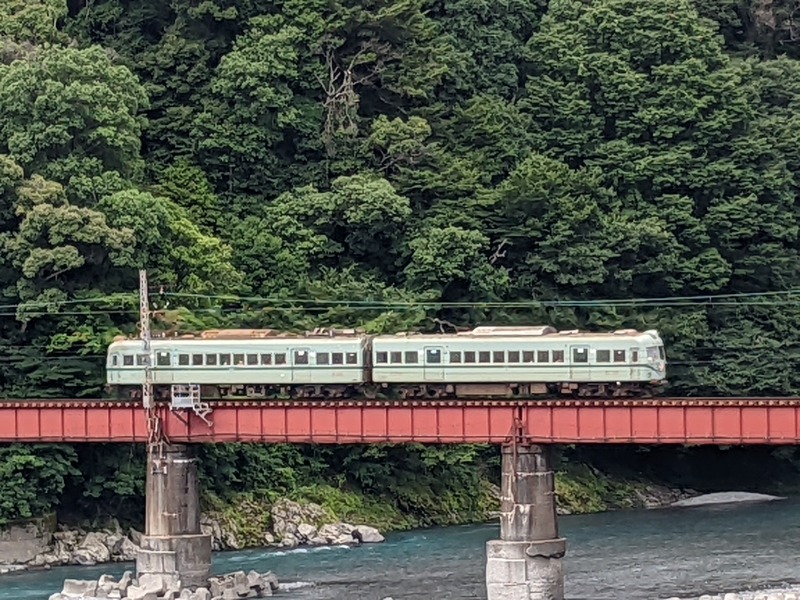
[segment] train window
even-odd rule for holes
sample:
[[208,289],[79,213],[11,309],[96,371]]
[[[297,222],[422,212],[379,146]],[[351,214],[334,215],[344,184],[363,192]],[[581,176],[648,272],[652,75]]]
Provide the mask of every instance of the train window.
[[518,351],[509,351],[508,354],[508,362],[511,363],[519,363],[520,361],[520,352]]
[[245,363],[244,354],[234,354],[233,357],[233,364],[236,366],[244,366]]
[[207,354],[206,357],[206,365],[209,366],[214,366],[218,364],[217,355],[215,354]]
[[587,348],[582,347],[572,348],[572,363],[588,363],[588,353]]
[[388,353],[386,352],[377,352],[376,355],[376,363],[379,364],[386,364],[388,361]]
[[[615,362],[625,362],[625,350],[614,350],[613,358]],[[634,353],[635,358],[632,358],[634,362],[638,361],[638,353]]]
[[335,352],[333,353],[332,354],[332,364],[336,365],[340,365],[344,364],[343,355],[343,353],[339,352]]
[[294,352],[294,365],[309,365],[309,359],[308,352],[303,350]]
[[258,355],[256,354],[247,354],[247,358],[246,362],[248,366],[253,366],[258,364]]
[[522,362],[525,363],[533,363],[534,361],[534,352],[532,351],[523,351],[522,356]]
[[494,351],[493,354],[493,362],[496,363],[501,363],[505,362],[505,351]]
[[272,365],[272,354],[268,353],[264,353],[260,355],[260,359],[261,365]]
[[352,365],[354,364],[358,364],[358,357],[357,353],[353,352],[349,352],[347,353],[346,354],[346,363]]
[[402,352],[398,351],[392,351],[390,354],[390,363],[393,364],[398,364],[402,363]]
[[181,366],[188,366],[190,363],[190,356],[187,354],[179,354],[178,357],[178,364]]
[[124,355],[123,358],[123,366],[133,366],[134,360],[132,355]]
[[564,351],[562,350],[553,350],[552,353],[552,362],[555,363],[564,363]]
[[465,351],[464,354],[464,363],[475,363],[475,352],[473,351]]
[[537,362],[542,363],[548,363],[550,358],[549,353],[551,353],[547,350],[539,350],[541,351],[537,351]]
[[597,350],[596,355],[596,362],[601,363],[606,363],[611,362],[611,350]]
[[479,362],[482,363],[489,363],[490,361],[490,352],[488,351],[480,351],[479,354]]
[[450,363],[461,363],[461,352],[457,351],[451,351],[449,357],[450,355]]
[[665,360],[666,358],[665,354],[665,350],[663,346],[660,346],[658,347],[659,351],[659,355],[661,360]]
[[330,357],[329,353],[325,352],[321,352],[316,354],[316,365],[330,365]]
[[136,357],[136,364],[139,366],[144,366],[148,364],[149,364],[149,355],[145,354],[138,354]]
[[156,362],[157,366],[170,366],[171,362],[171,356],[169,352],[159,351],[156,356]]
[[405,354],[405,362],[409,364],[414,364],[418,363],[418,352],[416,351],[406,351]]
[[192,354],[192,365],[195,366],[202,366],[203,364],[203,355],[201,354]]
[[437,364],[441,363],[441,351],[438,349],[427,349],[426,354],[426,363],[432,363]]
[[275,364],[278,365],[284,365],[288,362],[287,361],[286,353],[276,353],[275,356]]
[[231,364],[231,356],[230,354],[226,354],[220,353],[219,356],[219,364],[222,366],[230,366]]
[[112,366],[117,366],[119,361],[118,356],[117,354],[113,354],[112,357]]

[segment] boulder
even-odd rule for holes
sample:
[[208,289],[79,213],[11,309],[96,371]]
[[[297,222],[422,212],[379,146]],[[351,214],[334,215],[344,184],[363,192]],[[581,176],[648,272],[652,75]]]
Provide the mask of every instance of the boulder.
[[79,597],[94,596],[97,591],[97,581],[65,579],[61,594],[67,596]]
[[376,528],[363,525],[358,525],[353,530],[352,534],[354,538],[363,543],[379,543],[384,541],[385,539]]
[[149,591],[141,587],[132,585],[128,588],[126,597],[130,600],[159,600],[158,595],[154,592]]
[[117,586],[123,597],[125,597],[128,589],[133,582],[133,571],[125,571],[121,577],[119,582]]
[[318,532],[317,538],[324,541],[318,545],[330,544],[335,545],[352,544],[354,540],[352,533],[354,526],[344,523],[332,524],[322,526]]
[[307,542],[311,539],[315,537],[317,532],[317,528],[313,525],[305,523],[301,523],[298,527],[295,535],[299,540],[303,542]]
[[210,590],[204,587],[200,587],[195,591],[195,595],[198,600],[211,600],[211,595]]
[[102,533],[98,532],[90,532],[85,536],[76,550],[72,554],[71,561],[82,566],[89,566],[110,561],[111,554],[104,542],[104,537]]

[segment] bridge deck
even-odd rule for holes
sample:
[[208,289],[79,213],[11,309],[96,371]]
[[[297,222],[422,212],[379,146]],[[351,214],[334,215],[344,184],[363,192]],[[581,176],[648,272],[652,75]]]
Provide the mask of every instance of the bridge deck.
[[[167,438],[174,443],[266,442],[339,444],[360,443],[505,443],[516,431],[532,443],[628,443],[651,444],[797,444],[800,440],[800,398],[662,398],[651,400],[583,401],[459,401],[399,402],[377,401],[349,402],[224,402],[212,404],[211,427],[191,413],[170,411],[165,405],[158,408]],[[147,438],[146,417],[141,405],[100,400],[33,400],[0,402],[0,442],[145,442]]]

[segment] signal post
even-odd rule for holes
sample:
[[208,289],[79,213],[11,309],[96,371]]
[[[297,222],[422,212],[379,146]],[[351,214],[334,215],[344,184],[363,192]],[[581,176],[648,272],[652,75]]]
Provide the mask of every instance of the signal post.
[[486,586],[489,600],[564,600],[564,578],[562,559],[566,551],[566,540],[559,537],[556,510],[555,483],[550,447],[541,445],[519,444],[515,442],[502,447],[502,473],[501,492],[500,539],[487,542]]

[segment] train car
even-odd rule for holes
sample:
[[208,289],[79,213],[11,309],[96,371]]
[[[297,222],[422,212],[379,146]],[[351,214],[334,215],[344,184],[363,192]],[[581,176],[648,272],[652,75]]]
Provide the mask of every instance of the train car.
[[376,336],[372,341],[372,381],[386,388],[396,388],[403,398],[453,397],[532,397],[548,395],[588,397],[645,397],[657,392],[666,381],[666,358],[663,343],[657,331],[620,330],[609,333],[591,333],[576,331],[560,331],[546,327],[478,327],[469,332],[447,335],[429,335],[409,334]]
[[[224,398],[327,397],[348,397],[355,394],[355,386],[368,382],[369,336],[350,332],[337,332],[296,336],[278,333],[271,330],[213,330],[194,336],[151,339],[152,365],[150,372],[156,398],[170,398],[172,385],[200,385],[203,399]],[[149,355],[143,351],[142,340],[116,339],[109,347],[107,359],[107,384],[117,390],[122,397],[135,398],[140,394]]]

